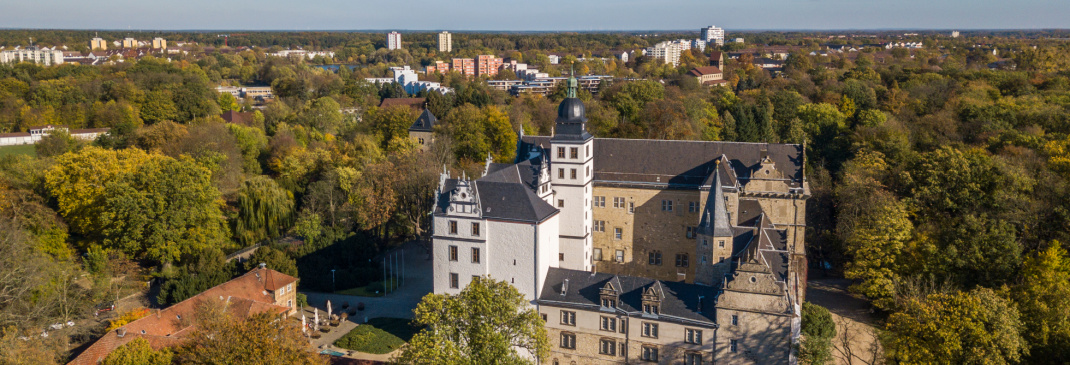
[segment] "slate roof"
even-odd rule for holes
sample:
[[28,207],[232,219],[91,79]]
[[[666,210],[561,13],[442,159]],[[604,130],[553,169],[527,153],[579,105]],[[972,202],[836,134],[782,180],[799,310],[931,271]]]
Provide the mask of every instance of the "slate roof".
[[[597,138],[594,141],[594,178],[595,182],[612,183],[667,184],[671,187],[692,188],[702,186],[716,167],[715,160],[723,155],[727,157],[729,164],[739,180],[747,181],[753,171],[757,170],[763,157],[770,156],[778,170],[791,180],[788,185],[793,188],[802,187],[803,173],[803,145],[735,142]],[[519,154],[518,161],[527,160],[531,145],[546,149],[550,147],[550,136],[523,136],[517,150]]]
[[[527,184],[519,183],[519,177],[511,182],[506,176],[511,172],[517,172],[516,166],[511,168],[499,169],[495,174],[475,181],[474,193],[477,197],[483,218],[536,223],[541,222],[557,214],[559,210],[541,199]],[[457,179],[445,179],[435,209],[435,214],[446,214],[450,203],[450,195],[457,185]]]
[[[543,288],[538,300],[541,304],[567,306],[585,309],[597,309],[600,305],[600,291],[607,282],[614,281],[615,285],[619,283],[621,291],[619,298],[618,309],[635,314],[642,313],[642,294],[648,288],[659,285],[664,296],[659,309],[659,320],[678,322],[696,321],[714,325],[715,321],[715,301],[718,290],[713,287],[677,282],[664,282],[648,278],[616,275],[558,268],[549,268]],[[569,286],[562,296],[562,288],[567,278]],[[699,296],[703,297],[700,305]]]
[[413,125],[409,129],[409,131],[422,131],[429,132],[433,131],[433,126],[437,123],[437,119],[429,110],[425,109],[416,120]]

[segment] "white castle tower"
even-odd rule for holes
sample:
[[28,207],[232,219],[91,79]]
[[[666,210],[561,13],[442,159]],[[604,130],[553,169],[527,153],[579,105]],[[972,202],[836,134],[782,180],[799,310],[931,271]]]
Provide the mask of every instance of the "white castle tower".
[[585,105],[576,96],[578,81],[573,77],[569,77],[567,96],[560,105],[553,136],[550,140],[550,149],[549,153],[551,181],[555,194],[552,204],[561,211],[560,226],[560,248],[559,267],[571,269],[589,271],[591,267],[593,210],[592,212],[593,149],[594,137],[586,131]]

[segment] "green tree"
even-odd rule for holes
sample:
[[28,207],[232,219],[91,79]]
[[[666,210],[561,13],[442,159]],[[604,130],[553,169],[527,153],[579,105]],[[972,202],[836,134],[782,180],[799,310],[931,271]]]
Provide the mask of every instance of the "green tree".
[[1023,334],[1031,347],[1029,356],[1025,362],[1032,364],[1064,364],[1070,362],[1070,301],[1066,300],[1070,297],[1070,257],[1058,241],[1054,241],[1044,250],[1026,259],[1022,266],[1021,283],[1015,288],[1014,293],[1024,324]]
[[238,103],[236,98],[232,94],[228,92],[222,92],[217,99],[217,102],[220,108],[223,112],[230,111],[240,111],[241,107]]
[[140,113],[145,122],[151,124],[167,120],[176,121],[178,115],[178,111],[171,97],[171,92],[164,90],[158,90],[147,93],[143,102],[140,108]]
[[832,351],[832,340],[836,335],[836,327],[831,315],[826,308],[804,301],[802,308],[802,330],[803,338],[799,345],[799,360],[805,364],[818,365],[827,364],[833,362]]
[[294,199],[291,192],[282,188],[271,178],[261,175],[246,180],[238,192],[237,200],[238,210],[238,217],[235,221],[235,237],[241,242],[246,245],[257,243],[267,239],[273,239],[283,233],[291,222],[294,209]]
[[329,362],[326,357],[313,351],[307,340],[293,320],[279,320],[278,316],[268,313],[253,314],[244,318],[238,315],[240,311],[226,310],[226,304],[219,301],[208,301],[199,303],[194,314],[196,329],[186,338],[190,340],[174,350],[176,363],[187,364],[245,364],[268,365],[325,365]]
[[153,350],[149,344],[144,338],[139,337],[109,353],[102,363],[104,365],[170,365],[172,362],[173,354],[169,349],[165,348],[158,350]]
[[544,361],[549,354],[549,343],[543,321],[537,312],[527,306],[527,299],[507,282],[477,277],[458,295],[427,294],[415,310],[414,322],[426,328],[414,336],[398,358],[398,362],[404,364],[532,364],[530,360],[518,353],[516,349],[523,349]]
[[382,137],[381,147],[386,149],[392,140],[398,138],[408,138],[408,130],[413,124],[419,116],[419,113],[414,109],[406,105],[393,105],[382,108],[373,108],[370,112],[368,116],[372,129]]
[[71,151],[77,147],[77,141],[65,130],[61,130],[57,129],[45,136],[34,145],[35,150],[38,155],[44,157],[50,157],[59,155]]
[[294,277],[298,277],[298,271],[296,261],[292,257],[282,250],[274,248],[270,246],[261,246],[245,263],[245,270],[248,271],[255,269],[261,263],[265,263],[268,268]]
[[898,364],[1017,364],[1028,351],[1027,345],[1020,333],[1022,324],[1018,312],[1013,303],[1000,297],[998,293],[986,288],[979,288],[970,292],[943,293],[931,294],[923,298],[911,298],[906,300],[901,311],[892,314],[888,319],[887,328],[892,337],[888,344],[889,355]]
[[304,126],[314,129],[323,133],[334,134],[341,125],[344,118],[341,112],[341,108],[337,101],[329,97],[322,97],[309,102],[299,118]]

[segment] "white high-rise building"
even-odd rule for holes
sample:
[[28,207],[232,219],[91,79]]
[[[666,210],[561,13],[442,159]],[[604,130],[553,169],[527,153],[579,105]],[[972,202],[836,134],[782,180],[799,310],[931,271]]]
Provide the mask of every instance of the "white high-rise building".
[[401,34],[395,31],[388,34],[388,50],[395,50],[402,49]]
[[725,41],[725,33],[723,29],[712,26],[706,27],[701,29],[701,39],[705,40],[707,44],[715,44],[718,46],[723,46]]
[[54,49],[33,47],[28,47],[23,49],[3,50],[0,54],[0,63],[32,62],[46,66],[60,64],[64,63],[63,51]]
[[679,40],[675,41],[669,41],[661,42],[652,47],[645,48],[645,55],[661,60],[664,63],[671,64],[676,67],[679,63],[680,53],[684,50],[690,48],[690,42],[685,40]]
[[452,52],[452,35],[448,31],[444,31],[438,34],[438,52]]

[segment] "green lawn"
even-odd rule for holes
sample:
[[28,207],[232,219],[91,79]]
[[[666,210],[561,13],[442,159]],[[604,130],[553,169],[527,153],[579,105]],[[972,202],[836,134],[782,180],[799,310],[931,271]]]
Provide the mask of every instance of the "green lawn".
[[338,347],[361,352],[375,354],[387,354],[398,349],[411,339],[417,331],[408,319],[390,318],[372,318],[365,324],[361,324],[338,340],[333,344]]
[[18,154],[28,155],[32,157],[36,157],[35,145],[31,144],[26,144],[24,145],[20,145],[4,146],[0,147],[0,158],[10,155],[20,155]]

